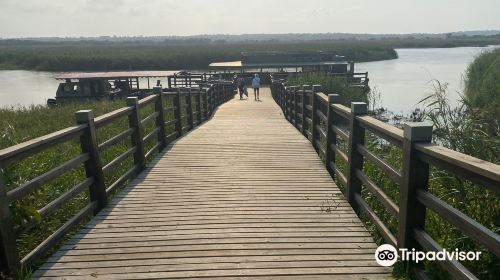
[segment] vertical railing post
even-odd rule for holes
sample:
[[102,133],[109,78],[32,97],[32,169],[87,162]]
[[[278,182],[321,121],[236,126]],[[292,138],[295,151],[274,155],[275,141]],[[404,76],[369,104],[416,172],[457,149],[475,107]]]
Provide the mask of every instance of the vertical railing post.
[[175,129],[177,133],[177,137],[181,137],[182,135],[182,121],[181,114],[182,110],[181,105],[181,93],[180,88],[177,88],[176,91],[177,91],[175,97],[173,98],[174,108],[175,106],[174,113],[174,119],[176,119],[175,125]]
[[94,121],[94,116],[92,110],[81,110],[75,113],[75,116],[77,124],[86,124],[87,126],[80,138],[80,142],[82,153],[88,153],[90,157],[84,164],[87,179],[88,178],[93,178],[93,182],[89,188],[90,194],[90,201],[97,201],[97,206],[93,213],[96,213],[103,209],[107,203],[107,197],[104,176],[98,148],[97,133]]
[[17,251],[16,240],[16,235],[14,231],[14,226],[9,206],[10,204],[8,200],[6,186],[3,178],[4,166],[3,167],[0,162],[0,279],[2,275],[6,277],[12,277],[16,279],[18,274],[18,270],[20,266],[19,256]]
[[132,112],[129,116],[129,127],[135,129],[131,137],[132,146],[138,148],[134,154],[134,164],[138,166],[140,170],[144,169],[146,160],[145,159],[145,153],[143,139],[143,133],[140,116],[139,107],[139,102],[138,97],[127,97],[126,102],[127,106],[134,108]]
[[223,103],[223,98],[222,85],[219,83],[216,84],[217,92],[217,106],[218,106]]
[[216,98],[215,95],[214,85],[212,84],[209,89],[210,97],[210,114],[212,117],[215,108],[215,104],[216,100],[214,99]]
[[201,88],[198,88],[198,94],[196,96],[196,100],[197,104],[196,107],[198,120],[198,124],[199,126],[202,122],[202,93]]
[[226,83],[222,83],[221,85],[222,89],[221,88],[222,92],[222,96],[223,96],[221,104],[226,102],[228,99],[227,92],[227,88],[225,84]]
[[313,85],[312,88],[311,102],[312,108],[312,115],[311,113],[312,125],[311,133],[312,135],[311,140],[313,148],[318,152],[319,152],[320,147],[317,146],[316,142],[318,141],[319,137],[319,132],[317,128],[319,124],[319,119],[318,114],[319,106],[316,94],[322,94],[318,92],[320,92],[321,86],[319,85]]
[[218,88],[218,84],[213,84],[212,88],[213,92],[214,98],[213,108],[217,107],[219,102],[219,95]]
[[221,105],[226,102],[227,98],[226,87],[227,86],[223,83],[220,84],[221,94]]
[[336,134],[331,127],[334,125],[334,112],[332,106],[332,104],[340,103],[340,96],[337,94],[329,94],[328,97],[327,116],[326,131],[327,129],[326,143],[326,147],[325,164],[326,168],[332,177],[334,179],[335,173],[330,165],[331,161],[335,165],[335,155],[333,154],[334,150],[333,151],[332,145],[336,145]]
[[364,145],[365,129],[361,127],[356,117],[367,113],[367,104],[363,102],[351,102],[351,109],[349,129],[350,130],[348,148],[347,193],[348,200],[356,213],[359,213],[359,207],[356,202],[356,196],[361,194],[361,182],[356,175],[356,170],[362,170],[363,166],[363,156],[359,152],[357,148],[358,145]]
[[288,87],[284,86],[283,91],[284,96],[285,114],[285,118],[289,121],[291,121],[289,117],[290,113],[289,98],[289,96],[288,91],[289,91]]
[[224,101],[223,88],[221,84],[219,82],[217,85],[217,91],[218,99],[217,106],[220,106],[223,102]]
[[302,85],[302,134],[307,138],[308,138],[307,131],[307,125],[308,127],[307,120],[307,111],[306,106],[308,102],[307,101],[308,98],[307,95],[306,91],[309,90],[310,85]]
[[283,112],[286,118],[286,112],[285,95],[285,86],[281,83],[279,87],[280,98],[281,106]]
[[162,87],[154,87],[153,89],[153,93],[158,95],[158,98],[156,99],[155,106],[155,111],[159,113],[156,119],[156,127],[159,127],[158,136],[158,143],[160,143],[159,150],[159,151],[163,150],[166,146],[166,139],[165,118],[165,111],[164,104],[165,106],[164,97],[162,91]]
[[189,87],[187,93],[186,97],[187,109],[188,123],[190,131],[192,128],[193,130],[194,124],[193,112],[192,99],[192,89],[190,88]]
[[228,88],[229,88],[227,84],[223,83],[223,90],[225,94],[225,98],[224,102],[228,101],[229,99],[229,92]]
[[280,87],[281,89],[281,83],[275,85],[276,97],[278,103],[282,111],[283,111],[283,105],[282,101],[281,92]]
[[398,247],[411,249],[418,247],[413,237],[414,228],[424,228],[425,216],[425,207],[417,201],[416,196],[417,189],[427,190],[428,186],[429,172],[429,165],[417,157],[417,152],[414,148],[414,143],[430,143],[432,139],[432,125],[425,123],[406,123],[404,126],[403,153],[402,158],[403,165],[402,172],[402,178],[399,203],[398,236]]
[[285,119],[286,117],[286,88],[284,84],[281,84],[280,90],[281,96],[281,103],[283,104],[282,109],[283,107],[283,112],[285,115]]
[[294,122],[295,127],[298,129],[298,99],[297,90],[297,86],[292,86],[291,89],[293,93],[293,104],[294,112],[293,116]]
[[224,98],[222,103],[224,103],[228,100],[228,96],[227,87],[225,83],[222,83],[222,90]]
[[223,100],[223,96],[222,87],[220,83],[218,83],[216,84],[217,90],[217,105],[218,107],[221,103],[222,105]]
[[207,88],[202,88],[203,98],[204,102],[205,116],[205,120],[208,120],[209,116],[209,90],[208,92]]
[[207,109],[208,107],[207,114],[207,119],[211,117],[213,109],[212,110],[213,103],[212,88],[213,87],[209,84],[206,90],[207,100]]

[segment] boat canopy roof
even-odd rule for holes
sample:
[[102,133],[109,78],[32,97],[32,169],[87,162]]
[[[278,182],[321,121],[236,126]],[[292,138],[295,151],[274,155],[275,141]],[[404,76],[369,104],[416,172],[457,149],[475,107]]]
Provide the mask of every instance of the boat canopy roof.
[[264,51],[260,51],[256,52],[242,52],[241,55],[242,59],[239,61],[213,62],[208,67],[215,68],[233,69],[242,68],[276,68],[297,67],[320,66],[346,65],[350,63],[345,57],[328,52],[316,51],[290,52]]
[[346,61],[330,61],[308,62],[278,62],[256,63],[246,63],[242,61],[232,61],[228,62],[218,62],[210,63],[208,67],[215,68],[271,68],[294,67],[317,66],[340,65],[346,65],[349,63]]
[[74,79],[112,79],[135,78],[139,78],[162,77],[167,77],[173,75],[179,71],[117,71],[113,72],[72,72],[62,73],[55,76],[55,79],[63,80]]

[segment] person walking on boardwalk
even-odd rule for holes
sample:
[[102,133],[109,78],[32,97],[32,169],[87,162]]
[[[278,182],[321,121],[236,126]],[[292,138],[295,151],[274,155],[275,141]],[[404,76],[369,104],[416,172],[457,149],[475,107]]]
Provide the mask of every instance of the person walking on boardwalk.
[[255,75],[252,81],[252,86],[254,91],[254,95],[255,101],[260,101],[259,96],[259,91],[261,84],[261,82],[258,74],[255,74]]
[[243,77],[235,75],[236,82],[240,97],[240,101],[241,100],[243,99],[243,95],[245,90],[245,82]]

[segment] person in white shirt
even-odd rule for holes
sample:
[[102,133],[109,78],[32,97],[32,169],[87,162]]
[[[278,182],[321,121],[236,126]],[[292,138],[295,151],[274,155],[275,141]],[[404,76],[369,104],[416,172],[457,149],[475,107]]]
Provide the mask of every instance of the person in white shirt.
[[252,81],[252,86],[254,91],[254,95],[255,101],[259,100],[260,102],[259,95],[259,90],[261,83],[258,73],[257,75],[256,73]]

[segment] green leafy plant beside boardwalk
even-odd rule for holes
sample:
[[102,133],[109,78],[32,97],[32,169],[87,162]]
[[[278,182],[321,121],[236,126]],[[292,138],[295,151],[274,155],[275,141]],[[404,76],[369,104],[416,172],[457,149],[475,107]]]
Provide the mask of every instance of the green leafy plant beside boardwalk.
[[[76,125],[75,112],[84,109],[91,109],[96,117],[125,106],[125,100],[115,100],[117,101],[94,102],[68,104],[51,108],[44,106],[36,106],[0,109],[0,150],[71,126]],[[58,166],[80,154],[81,150],[79,141],[73,140],[66,143],[60,144],[3,169],[4,181],[8,191]],[[16,227],[27,226],[33,218],[39,221],[42,219],[37,211],[86,178],[83,166],[75,169],[47,183],[43,188],[39,188],[24,198],[11,205],[11,211]],[[47,218],[43,222],[22,234],[18,240],[19,255],[24,256],[33,249],[71,217],[80,211],[89,202],[88,192],[84,192],[71,200],[60,209]],[[99,130],[99,137],[101,142],[123,131],[128,125],[125,119]],[[107,163],[131,147],[127,141],[113,147],[103,154],[103,163]],[[131,167],[132,163],[130,160],[119,167],[116,173],[107,176],[106,180],[108,184],[116,180],[122,172]]]
[[[465,100],[456,107],[451,107],[448,102],[446,85],[435,81],[435,92],[422,101],[424,107],[424,120],[431,122],[434,128],[433,141],[439,145],[496,164],[500,164],[500,129],[498,125],[499,118],[493,117],[489,104],[481,107]],[[492,190],[439,168],[432,166],[430,170],[428,188],[430,193],[466,215],[496,234],[500,233],[500,197]],[[469,261],[463,263],[469,270],[481,279],[495,279],[500,273],[500,259],[433,211],[427,211],[425,218],[425,231],[447,250],[481,251],[480,261]],[[288,81],[286,85],[321,84],[321,92],[340,94],[339,102],[348,106],[351,101],[366,101],[368,96],[358,94],[341,82],[321,74],[308,74],[295,77]],[[364,138],[366,149],[397,170],[401,170],[403,162],[402,150],[373,132],[366,130]],[[389,198],[397,205],[400,205],[400,186],[382,169],[370,160],[365,160],[361,171]],[[392,233],[398,232],[398,221],[369,187],[362,187],[361,196]],[[437,262],[425,262],[426,269],[434,279],[454,279]],[[371,229],[378,243],[387,243],[373,222],[364,214],[364,220]],[[335,152],[335,165],[345,175],[349,167],[344,163],[345,158]],[[410,271],[400,262],[395,266],[394,275],[398,278],[405,278]],[[345,156],[349,155],[348,142],[337,136],[336,145]],[[493,54],[483,54],[469,68],[469,79],[471,79],[476,64],[484,61],[485,57],[491,58]],[[494,79],[484,83],[489,84],[481,90],[492,89],[500,83]],[[486,79],[494,69],[483,66],[485,73],[477,75]],[[338,126],[347,130],[349,124],[340,122],[342,118],[335,117]],[[337,177],[337,182],[343,191],[347,189],[345,183]],[[321,146],[327,146],[326,138],[319,134]],[[322,129],[326,129],[326,124],[320,120]],[[468,79],[467,84],[471,87],[474,82]],[[489,98],[496,98],[495,93],[490,93]],[[489,66],[495,60],[487,60]]]
[[[171,89],[167,92],[155,93],[143,99],[131,98],[109,102],[76,103],[49,108],[41,106],[0,110],[2,138],[0,143],[1,187],[2,192],[1,255],[2,268],[0,272],[20,273],[23,277],[29,275],[29,271],[17,271],[20,262],[22,268],[28,269],[38,265],[51,250],[55,249],[66,234],[76,229],[104,206],[109,198],[139,172],[169,143],[209,118],[217,106],[233,97],[233,83],[219,82],[191,89]],[[94,113],[83,111],[75,112],[82,109],[91,109]]]
[[486,118],[500,122],[500,84],[499,80],[500,74],[500,47],[494,50],[480,54],[468,67],[466,72],[465,89],[465,99],[469,106],[476,110]]

